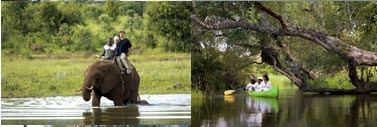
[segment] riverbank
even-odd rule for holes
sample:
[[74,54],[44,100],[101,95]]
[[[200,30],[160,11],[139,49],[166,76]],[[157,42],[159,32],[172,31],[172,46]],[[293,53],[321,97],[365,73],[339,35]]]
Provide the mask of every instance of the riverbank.
[[[85,70],[89,65],[98,60],[95,56],[100,53],[77,52],[75,53],[40,53],[18,54],[10,53],[6,51],[2,51],[2,73],[1,71],[2,78],[1,97],[34,97],[57,96],[70,96],[81,95],[81,93],[74,91],[82,86],[83,79],[83,74]],[[139,90],[139,94],[164,94],[191,93],[190,83],[191,71],[191,53],[172,53],[156,50],[136,51],[135,54],[130,56],[131,61],[137,69],[141,77],[141,82]]]

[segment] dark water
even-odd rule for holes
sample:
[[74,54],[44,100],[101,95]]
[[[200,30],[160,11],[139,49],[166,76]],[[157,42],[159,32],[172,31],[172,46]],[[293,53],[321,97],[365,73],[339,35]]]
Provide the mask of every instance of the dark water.
[[279,99],[269,99],[250,97],[243,92],[239,92],[231,97],[220,95],[201,101],[192,100],[192,114],[194,117],[192,117],[192,126],[224,126],[233,127],[256,126],[271,126],[294,127],[373,127],[377,127],[377,95],[321,95],[315,94],[309,95],[290,89],[292,90],[280,90]]
[[101,98],[101,107],[93,108],[91,106],[91,102],[85,102],[81,96],[65,97],[28,98],[2,98],[1,105],[1,123],[7,125],[11,124],[16,125],[95,125],[101,124],[110,125],[128,124],[135,125],[133,124],[150,125],[175,125],[186,126],[191,125],[191,94],[168,94],[166,95],[141,95],[141,99],[148,101],[151,105],[131,105],[119,107],[113,106],[113,102],[105,98]]

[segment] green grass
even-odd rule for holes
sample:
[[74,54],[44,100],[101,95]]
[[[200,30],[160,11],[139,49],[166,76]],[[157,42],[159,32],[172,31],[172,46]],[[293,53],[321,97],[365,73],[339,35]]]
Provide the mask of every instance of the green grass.
[[[81,93],[74,91],[82,86],[83,79],[83,74],[85,70],[89,65],[98,60],[93,53],[69,53],[47,54],[35,54],[31,55],[19,54],[12,54],[2,51],[2,69],[1,73],[2,77],[1,82],[2,97],[32,97],[55,96],[64,96],[81,95]],[[190,83],[191,75],[191,64],[190,53],[169,53],[156,50],[149,50],[144,52],[130,56],[131,61],[137,69],[141,77],[141,82],[139,90],[139,94],[161,94],[184,93],[191,93]],[[177,84],[181,84],[183,88],[173,88]]]
[[206,96],[202,91],[198,90],[193,90],[191,94],[191,98],[194,100],[202,99],[206,97]]
[[320,78],[316,80],[311,82],[313,84],[312,86],[319,88],[329,88],[346,89],[355,89],[355,88],[352,84],[348,76],[348,72],[346,71],[341,71],[331,76],[324,77],[320,77]]

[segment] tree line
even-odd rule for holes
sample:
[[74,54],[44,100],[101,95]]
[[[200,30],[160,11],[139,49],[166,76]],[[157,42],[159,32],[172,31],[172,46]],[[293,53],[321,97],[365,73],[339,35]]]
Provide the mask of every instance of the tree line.
[[95,51],[106,43],[107,39],[116,36],[121,29],[125,30],[128,38],[133,42],[136,47],[143,48],[161,48],[167,51],[186,52],[190,52],[190,44],[189,46],[190,36],[190,2],[117,2],[113,1],[101,2],[77,2],[71,1],[69,2],[2,2],[2,14],[1,19],[2,35],[1,44],[3,49],[14,52],[28,52],[32,51],[33,47],[43,47],[45,52],[52,52],[61,51],[65,52],[76,51]]

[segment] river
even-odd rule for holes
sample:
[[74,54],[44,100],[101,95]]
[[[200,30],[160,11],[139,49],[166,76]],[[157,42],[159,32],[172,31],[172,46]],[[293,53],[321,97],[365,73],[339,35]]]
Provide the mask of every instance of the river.
[[280,89],[279,99],[249,97],[243,90],[230,96],[225,96],[220,94],[204,100],[192,100],[192,124],[194,127],[203,126],[242,127],[253,126],[257,127],[264,126],[269,127],[273,126],[292,127],[359,127],[371,127],[377,125],[377,95],[326,95],[302,93],[292,89]]
[[162,95],[141,95],[140,98],[148,101],[151,105],[130,105],[117,107],[113,106],[113,102],[105,98],[101,98],[101,107],[91,107],[91,101],[87,102],[84,101],[81,96],[61,97],[26,98],[2,98],[1,105],[1,121],[3,125],[83,125],[118,125],[123,124],[133,125],[137,124],[144,125],[168,125],[191,126],[191,94],[164,94]]

